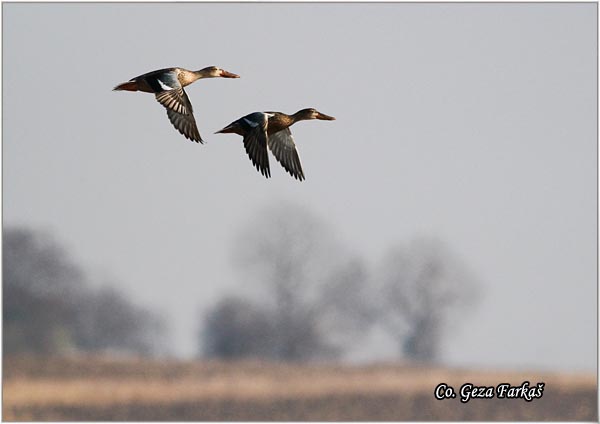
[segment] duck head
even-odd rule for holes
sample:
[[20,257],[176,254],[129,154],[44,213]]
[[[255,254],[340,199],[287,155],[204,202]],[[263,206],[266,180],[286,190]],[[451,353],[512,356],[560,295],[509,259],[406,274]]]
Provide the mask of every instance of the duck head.
[[210,66],[195,72],[196,75],[200,78],[214,78],[218,77],[229,78],[239,78],[239,75],[229,72],[215,66]]
[[325,120],[335,120],[335,117],[330,116],[322,113],[313,108],[306,108],[308,109],[303,109],[297,112],[293,115],[296,121],[303,120],[310,120],[314,119]]

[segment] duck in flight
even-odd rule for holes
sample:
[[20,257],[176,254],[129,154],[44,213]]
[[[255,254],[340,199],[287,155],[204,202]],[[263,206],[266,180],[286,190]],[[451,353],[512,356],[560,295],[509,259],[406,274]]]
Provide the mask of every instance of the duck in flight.
[[271,177],[267,147],[290,175],[301,181],[305,179],[297,149],[289,127],[298,121],[315,119],[324,120],[335,120],[334,117],[323,114],[312,108],[307,108],[290,115],[279,112],[255,112],[238,119],[216,133],[234,133],[242,136],[245,149],[252,162],[258,171],[267,178]]
[[239,76],[214,66],[210,66],[197,71],[192,71],[177,67],[158,70],[141,75],[116,86],[113,90],[140,91],[154,93],[157,101],[166,108],[169,120],[178,131],[187,138],[196,142],[203,143],[193,115],[192,105],[185,91],[184,87],[202,78],[213,78],[217,77],[230,78],[239,78]]

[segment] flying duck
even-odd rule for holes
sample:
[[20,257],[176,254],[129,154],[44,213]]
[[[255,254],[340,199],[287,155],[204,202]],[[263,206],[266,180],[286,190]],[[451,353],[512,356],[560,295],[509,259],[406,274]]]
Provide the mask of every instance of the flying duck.
[[140,91],[154,93],[157,101],[166,108],[169,120],[180,133],[190,140],[203,143],[196,124],[193,114],[192,104],[183,88],[199,79],[220,77],[227,78],[239,78],[239,76],[214,66],[210,66],[197,71],[192,71],[182,68],[174,67],[153,71],[133,78],[127,82],[118,85],[112,90]]
[[295,143],[289,127],[298,121],[314,119],[327,120],[335,120],[334,117],[323,114],[312,108],[307,108],[290,115],[279,112],[255,112],[238,119],[216,133],[235,133],[242,136],[245,149],[252,162],[258,171],[267,178],[271,177],[270,172],[267,145],[275,157],[290,175],[301,181],[305,179]]

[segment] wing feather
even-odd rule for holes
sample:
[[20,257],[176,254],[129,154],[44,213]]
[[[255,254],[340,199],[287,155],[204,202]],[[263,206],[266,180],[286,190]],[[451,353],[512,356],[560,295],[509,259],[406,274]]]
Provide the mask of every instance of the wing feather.
[[[244,146],[247,153],[253,164],[260,173],[268,179],[270,176],[270,170],[267,146],[267,134],[266,129],[267,121],[265,116],[256,116],[253,113],[251,122],[258,124],[254,126],[248,125],[248,130],[243,139]],[[247,119],[252,115],[248,115]]]
[[155,94],[156,100],[166,108],[168,117],[173,126],[183,135],[190,140],[203,143],[196,124],[193,114],[193,107],[186,93],[183,88],[177,88],[172,90],[166,90]]
[[293,137],[289,128],[284,129],[268,136],[268,146],[275,157],[291,176],[301,181],[305,179],[297,149]]

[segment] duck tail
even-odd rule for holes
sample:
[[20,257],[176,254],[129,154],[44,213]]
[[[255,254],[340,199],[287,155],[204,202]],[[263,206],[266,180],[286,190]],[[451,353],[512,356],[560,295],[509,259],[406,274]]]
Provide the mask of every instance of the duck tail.
[[129,91],[138,91],[137,81],[129,81],[120,84],[113,88],[113,91],[120,91],[124,90]]

